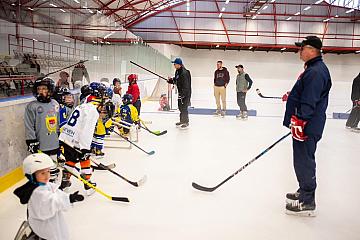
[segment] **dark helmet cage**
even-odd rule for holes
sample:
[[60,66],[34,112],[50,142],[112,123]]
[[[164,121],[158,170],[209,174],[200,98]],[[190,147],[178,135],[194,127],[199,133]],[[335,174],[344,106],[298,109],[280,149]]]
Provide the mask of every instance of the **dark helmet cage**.
[[46,77],[44,78],[38,78],[34,83],[32,91],[33,95],[33,96],[37,98],[38,96],[37,88],[40,86],[47,86],[49,93],[50,98],[53,95],[55,91],[55,81],[50,78]]
[[125,94],[122,99],[123,104],[127,105],[128,104],[132,103],[132,100],[133,98],[131,94]]
[[59,104],[65,104],[64,99],[63,97],[67,95],[72,95],[72,94],[68,88],[64,87],[59,87],[61,88],[56,88],[53,97]]
[[113,90],[111,88],[107,88],[105,93],[105,97],[110,98],[108,99],[112,99],[113,95]]
[[106,97],[107,87],[102,83],[97,82],[93,82],[89,84],[90,93],[91,95],[96,97],[98,98],[102,98]]

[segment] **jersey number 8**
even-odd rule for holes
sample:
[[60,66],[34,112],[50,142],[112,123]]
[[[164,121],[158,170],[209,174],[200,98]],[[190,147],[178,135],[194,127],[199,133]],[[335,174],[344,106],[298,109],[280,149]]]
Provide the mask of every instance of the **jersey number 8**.
[[76,125],[77,121],[77,120],[80,116],[80,112],[77,110],[75,110],[72,114],[69,120],[68,121],[68,125],[73,127],[74,126]]

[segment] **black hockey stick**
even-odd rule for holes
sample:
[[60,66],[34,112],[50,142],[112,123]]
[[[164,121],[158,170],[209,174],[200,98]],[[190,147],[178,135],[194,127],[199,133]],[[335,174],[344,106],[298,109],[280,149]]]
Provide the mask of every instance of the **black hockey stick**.
[[292,133],[290,132],[289,132],[274,143],[254,158],[244,165],[234,173],[219,184],[214,187],[205,187],[193,182],[192,185],[194,188],[201,191],[212,192],[218,188],[236,175],[259,158],[267,152],[277,144],[287,137]]
[[114,130],[113,132],[117,134],[119,136],[125,140],[139,149],[145,153],[149,155],[153,155],[155,152],[154,150],[150,151],[151,152],[146,151],[140,147],[132,141],[128,139],[129,138],[123,136],[119,133]]
[[90,60],[80,60],[80,61],[76,63],[71,65],[55,71],[49,73],[44,75],[45,76],[41,76],[38,78],[42,79],[40,78],[44,78],[48,76],[64,70],[72,67],[77,65],[78,64],[84,63]]
[[128,180],[128,179],[116,172],[109,168],[101,163],[99,163],[95,162],[92,158],[91,160],[92,162],[99,167],[109,171],[115,175],[119,177],[127,182],[132,185],[136,187],[138,187],[144,184],[147,178],[145,174],[145,176],[143,176],[143,178],[136,182]]
[[156,76],[157,76],[162,79],[167,81],[169,80],[164,77],[150,70],[149,70],[146,68],[132,61],[129,62],[140,68],[155,75]]
[[278,99],[282,99],[282,97],[271,97],[262,95],[262,94],[259,89],[256,89],[257,94],[262,98]]
[[73,176],[77,178],[77,179],[81,181],[88,186],[93,189],[100,194],[104,196],[110,200],[115,201],[125,202],[129,202],[129,199],[125,197],[114,197],[109,195],[105,193],[97,187],[92,184],[79,176],[73,173],[69,170],[66,168],[64,168],[65,171],[69,173]]

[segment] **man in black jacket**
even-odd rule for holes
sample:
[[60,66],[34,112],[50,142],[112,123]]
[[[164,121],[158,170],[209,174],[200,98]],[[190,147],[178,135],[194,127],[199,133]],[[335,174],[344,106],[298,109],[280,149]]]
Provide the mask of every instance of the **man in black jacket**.
[[178,91],[178,106],[180,113],[180,122],[176,123],[176,126],[181,128],[182,129],[187,129],[189,126],[188,107],[190,103],[191,93],[191,76],[190,71],[185,68],[181,59],[180,58],[176,58],[172,63],[173,63],[176,70],[175,73],[175,77],[171,78],[168,79],[168,83],[172,84],[176,84]]
[[360,72],[359,75],[353,80],[351,96],[351,99],[353,103],[353,107],[349,117],[346,123],[346,128],[350,129],[357,132],[358,131],[360,131],[360,128],[357,127],[360,120]]

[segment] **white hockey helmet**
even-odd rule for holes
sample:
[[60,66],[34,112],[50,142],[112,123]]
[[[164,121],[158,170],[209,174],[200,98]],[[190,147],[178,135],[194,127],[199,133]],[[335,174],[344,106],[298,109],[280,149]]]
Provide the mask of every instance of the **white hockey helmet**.
[[25,175],[31,175],[37,171],[43,169],[50,168],[54,166],[54,163],[52,159],[47,155],[43,153],[35,153],[26,157],[23,162],[23,170]]

